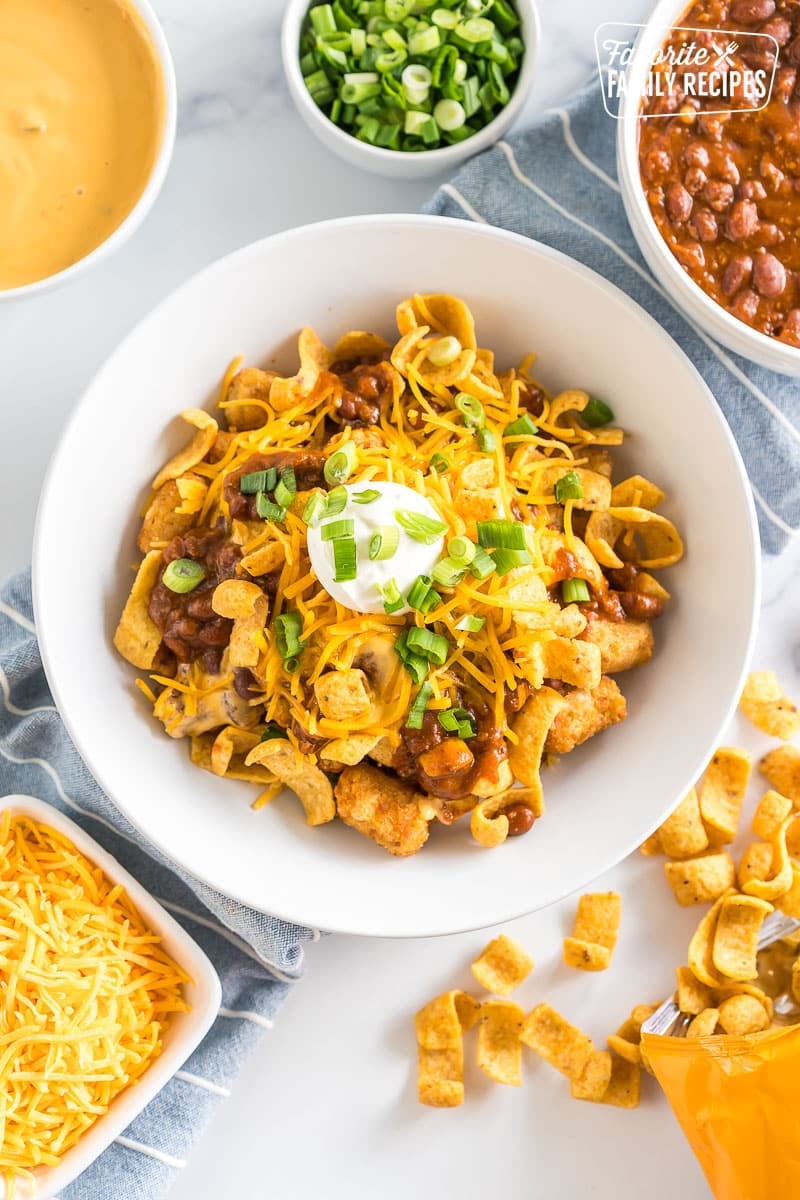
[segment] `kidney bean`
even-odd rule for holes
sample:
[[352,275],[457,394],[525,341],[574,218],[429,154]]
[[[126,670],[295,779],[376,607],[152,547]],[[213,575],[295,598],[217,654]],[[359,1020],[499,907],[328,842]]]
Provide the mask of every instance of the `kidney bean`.
[[652,620],[662,615],[664,608],[664,602],[660,598],[637,592],[624,591],[619,594],[620,601],[625,612],[633,620]]
[[724,127],[726,114],[715,114],[711,115],[701,115],[698,119],[698,124],[710,140],[717,143],[721,142]]
[[710,163],[710,155],[708,150],[704,144],[700,141],[689,142],[684,152],[684,158],[687,166],[707,169]]
[[257,685],[257,681],[251,671],[247,668],[236,668],[233,674],[233,684],[235,692],[243,699],[248,700],[253,699],[262,694]]
[[784,236],[775,224],[764,222],[760,226],[753,239],[760,247],[774,246],[779,244],[784,241]]
[[747,254],[736,254],[731,259],[726,268],[722,278],[721,287],[723,295],[727,298],[732,298],[745,284],[749,284],[753,269],[753,258]]
[[709,180],[705,185],[703,194],[710,207],[717,212],[723,212],[729,208],[733,202],[735,194],[733,186],[729,183],[719,180]]
[[672,159],[667,150],[660,148],[655,148],[650,150],[646,156],[642,165],[642,171],[644,178],[648,181],[654,182],[666,176],[672,167]]
[[725,154],[722,158],[716,171],[722,179],[734,185],[738,184],[741,178],[739,170],[733,158],[729,154]]
[[690,227],[701,242],[712,243],[718,239],[718,228],[717,221],[713,214],[708,209],[695,209],[689,221]]
[[697,195],[702,189],[706,182],[707,178],[705,171],[698,167],[691,167],[686,172],[684,178],[684,185],[691,195]]
[[693,203],[692,197],[682,184],[675,182],[669,186],[666,192],[665,204],[667,212],[672,221],[677,224],[684,223],[691,214]]
[[773,255],[767,252],[763,252],[755,256],[753,270],[753,283],[758,292],[766,298],[773,298],[779,295],[784,291],[787,281],[786,269],[781,261]]
[[702,245],[698,242],[694,241],[689,243],[679,244],[673,247],[673,252],[678,261],[688,270],[701,270],[705,265],[705,255]]
[[759,299],[757,294],[750,289],[741,292],[730,307],[730,312],[738,318],[748,324],[752,323],[758,311]]
[[776,7],[775,0],[733,0],[730,9],[730,19],[746,24],[753,24],[766,21],[774,14]]
[[785,173],[766,155],[761,157],[760,168],[760,173],[763,178],[776,192],[785,179]]
[[[791,67],[779,67],[776,73],[775,81],[773,87],[773,98],[787,102],[794,91],[797,80],[797,73],[795,69]],[[800,51],[800,44],[798,48]]]
[[756,232],[759,223],[758,210],[755,204],[750,200],[739,200],[734,203],[728,216],[726,229],[728,237],[734,241],[743,240]]
[[788,48],[786,56],[790,62],[796,65],[800,65],[800,36],[796,36]]
[[518,804],[504,810],[508,823],[508,837],[514,837],[524,835],[533,827],[535,820],[533,812],[525,804]]
[[771,36],[781,48],[788,43],[792,35],[792,26],[789,20],[784,17],[778,16],[766,22],[762,27],[760,33]]
[[751,180],[743,181],[739,189],[739,197],[744,200],[748,200],[757,201],[766,199],[767,193],[763,183],[759,180]]
[[794,346],[800,347],[800,309],[795,308],[789,311],[786,316],[781,333],[778,336],[778,340]]

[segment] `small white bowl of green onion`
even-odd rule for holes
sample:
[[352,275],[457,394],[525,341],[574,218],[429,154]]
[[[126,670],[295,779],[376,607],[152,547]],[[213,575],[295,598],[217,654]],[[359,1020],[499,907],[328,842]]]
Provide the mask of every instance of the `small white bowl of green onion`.
[[500,139],[519,113],[530,90],[539,35],[538,17],[533,0],[339,0],[309,4],[309,0],[289,0],[283,26],[282,55],[290,91],[303,119],[320,140],[352,165],[393,177],[420,178],[448,170]]

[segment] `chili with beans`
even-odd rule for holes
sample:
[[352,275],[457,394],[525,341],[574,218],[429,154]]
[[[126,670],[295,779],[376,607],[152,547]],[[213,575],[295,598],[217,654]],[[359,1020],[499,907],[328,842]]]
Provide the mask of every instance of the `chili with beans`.
[[[679,24],[702,32],[674,31],[667,45],[677,50],[691,38],[696,45],[712,51],[712,61],[726,49],[727,40],[718,30],[740,31],[770,36],[740,39],[738,50],[715,70],[765,71],[767,85],[777,58],[774,87],[768,105],[743,89],[728,100],[690,95],[681,85],[686,70],[698,71],[698,66],[667,68],[677,74],[675,89],[646,99],[643,112],[662,115],[641,120],[640,171],[650,209],[664,241],[686,272],[710,297],[747,325],[790,345],[800,347],[800,7],[795,0],[701,0],[688,9]],[[727,104],[747,111],[711,113]]]

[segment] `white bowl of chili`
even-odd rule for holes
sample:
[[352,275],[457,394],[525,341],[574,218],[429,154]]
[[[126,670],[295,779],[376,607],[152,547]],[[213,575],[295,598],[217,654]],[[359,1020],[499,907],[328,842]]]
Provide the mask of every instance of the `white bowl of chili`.
[[[340,5],[315,5],[306,0],[289,0],[282,28],[282,58],[289,89],[302,119],[323,144],[353,166],[394,178],[419,179],[450,170],[500,139],[519,114],[532,87],[539,36],[539,20],[534,0],[495,0],[482,17],[472,19],[473,28],[483,22],[484,42],[453,41],[454,30],[419,17],[423,40],[427,31],[433,45],[414,54],[412,36],[399,21],[385,21],[396,35],[383,51],[408,56],[393,71],[363,70],[371,62],[333,45],[333,54],[341,53],[349,68],[326,59],[304,64],[301,43],[311,9],[329,9],[330,33],[325,34],[323,18],[320,37],[349,36],[346,26],[352,18]],[[354,121],[363,117],[373,122],[360,132],[352,124],[352,132],[330,114],[336,86],[352,88]],[[516,66],[508,76],[511,86],[504,85],[501,65],[486,56],[494,33],[501,47],[512,38],[522,43],[521,52],[514,45]],[[459,60],[456,76],[443,81],[452,85],[439,123],[434,118],[439,53],[448,70]],[[495,73],[499,91],[489,114],[479,105],[478,90],[493,84],[477,77],[478,62]],[[413,114],[404,116],[403,128],[384,120],[397,103]],[[386,95],[384,79],[394,78],[397,95],[394,101]],[[471,124],[481,126],[463,140],[448,142]],[[398,14],[414,6],[406,0],[393,0]],[[455,9],[436,9],[437,19],[444,21]],[[312,96],[314,75],[325,90]],[[375,113],[356,111],[372,100]],[[416,77],[403,82],[404,70],[417,71]],[[380,143],[386,134],[398,148]],[[379,48],[364,45],[368,56]],[[418,144],[419,149],[403,149],[403,145]],[[520,24],[511,28],[511,14]],[[405,134],[413,126],[421,132]],[[423,136],[433,139],[429,147]]]
[[[647,125],[669,121],[675,132],[675,146],[657,145],[643,163],[642,99],[655,56],[674,25],[697,26],[699,4],[688,8],[684,0],[661,0],[638,39],[627,71],[625,95],[620,106],[617,139],[618,175],[626,214],[644,258],[680,312],[717,341],[752,362],[785,375],[800,376],[800,273],[796,269],[796,219],[785,205],[799,206],[796,193],[791,201],[772,160],[783,153],[781,142],[791,123],[786,113],[775,113],[775,106],[785,107],[779,96],[780,74],[776,78],[771,105],[736,115],[735,120],[755,123],[744,144],[729,140],[725,118],[717,128],[690,117],[650,116]],[[758,20],[745,21],[732,6],[730,21],[718,27],[752,34],[769,32],[769,19],[775,15],[800,36],[800,15],[768,0],[761,7],[750,0],[741,0],[751,14],[761,14]],[[771,26],[784,45],[786,29]]]
[[[129,335],[94,380],[65,429],[42,493],[33,553],[36,624],[48,678],[72,738],[97,780],[152,842],[198,877],[240,901],[299,923],[365,935],[426,936],[492,925],[546,905],[575,890],[633,851],[700,774],[735,708],[751,652],[759,595],[759,549],[752,497],[734,440],[707,387],[675,343],[636,303],[598,275],[548,247],[506,231],[453,219],[394,214],[341,219],[287,231],[242,249],[201,272],[168,298]],[[142,500],[158,467],[187,440],[176,410],[207,406],[232,355],[294,374],[298,330],[312,324],[328,346],[350,329],[392,336],[397,302],[413,294],[445,290],[462,297],[474,314],[481,345],[494,349],[499,370],[538,348],[537,375],[553,393],[578,386],[611,403],[618,423],[633,434],[619,468],[654,478],[668,495],[662,509],[686,537],[686,555],[669,573],[673,600],[659,623],[653,660],[624,677],[628,720],[564,757],[543,779],[548,811],[530,833],[488,851],[473,842],[467,822],[435,827],[421,853],[397,859],[338,820],[312,828],[297,798],[287,793],[260,811],[250,809],[259,786],[219,777],[192,764],[186,744],[167,737],[111,640],[131,583]],[[92,446],[92,486],[104,502],[93,508],[76,573],[73,541],[64,538],[63,513],[85,508],[86,446]],[[289,291],[268,286],[275,278],[294,281]],[[736,579],[735,589],[708,585],[718,579]]]

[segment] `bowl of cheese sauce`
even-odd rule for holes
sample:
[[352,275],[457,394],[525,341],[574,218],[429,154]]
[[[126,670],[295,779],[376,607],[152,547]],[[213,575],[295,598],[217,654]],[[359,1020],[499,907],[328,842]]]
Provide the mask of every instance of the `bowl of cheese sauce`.
[[0,0],[0,300],[30,295],[68,280],[120,246],[140,224],[162,186],[172,153],[176,116],[176,90],[172,63],[164,35],[146,0],[53,0]]

